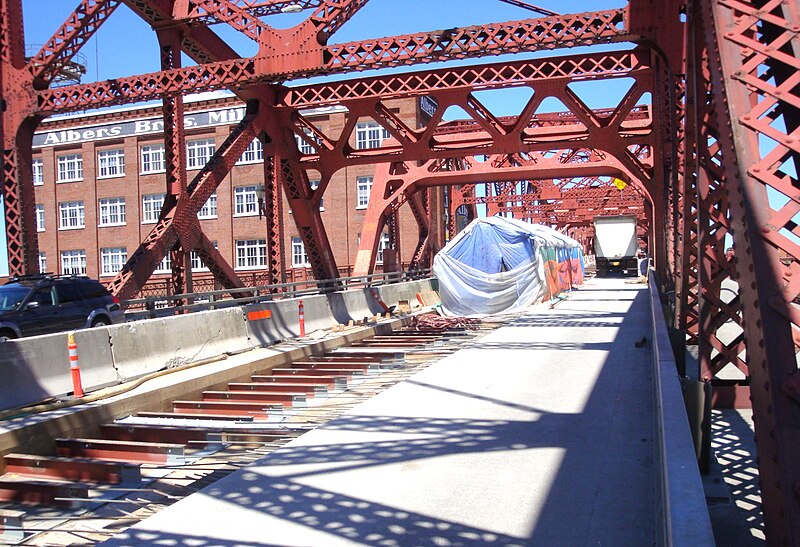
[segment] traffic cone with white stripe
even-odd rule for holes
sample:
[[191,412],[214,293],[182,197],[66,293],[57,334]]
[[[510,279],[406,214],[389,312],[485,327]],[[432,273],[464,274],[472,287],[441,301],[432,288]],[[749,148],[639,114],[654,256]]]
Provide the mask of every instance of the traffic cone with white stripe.
[[69,361],[72,379],[74,396],[79,399],[85,395],[82,387],[81,376],[78,361],[77,345],[75,341],[74,333],[70,332],[68,335],[68,345]]

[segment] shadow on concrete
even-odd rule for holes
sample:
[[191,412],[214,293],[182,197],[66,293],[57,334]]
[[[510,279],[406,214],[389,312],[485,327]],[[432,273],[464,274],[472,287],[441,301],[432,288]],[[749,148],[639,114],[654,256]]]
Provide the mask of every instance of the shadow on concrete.
[[548,327],[561,328],[565,327],[574,328],[582,328],[609,327],[620,328],[625,318],[625,314],[611,313],[586,312],[583,317],[577,318],[574,314],[566,313],[549,313],[538,315],[521,317],[504,326],[513,327]]
[[279,544],[247,541],[237,541],[201,536],[143,531],[130,529],[115,536],[111,543],[119,545],[151,545],[205,547],[280,547]]
[[[764,545],[764,528],[758,470],[756,459],[756,449],[752,427],[739,412],[752,412],[745,410],[724,409],[713,411],[712,424],[712,449],[717,460],[720,465],[723,478],[728,487],[731,500],[739,513],[739,518],[734,522],[744,522],[743,526],[737,526],[738,536],[732,536],[729,532],[720,538],[715,528],[718,545]],[[725,524],[730,527],[730,518]]]
[[[650,331],[646,293],[642,290],[633,301],[628,314],[598,314],[601,318],[622,317],[620,322],[580,320],[565,313],[517,319],[529,326],[553,326],[554,319],[563,326],[587,329],[612,326],[620,328],[613,342],[600,344],[575,343],[566,349],[599,349],[607,352],[582,410],[568,413],[549,412],[514,400],[437,385],[413,377],[407,381],[420,388],[496,405],[519,416],[519,411],[528,411],[531,418],[499,419],[344,415],[320,428],[319,434],[341,431],[344,440],[354,432],[405,436],[377,442],[333,442],[283,447],[252,466],[211,485],[200,493],[214,503],[218,510],[192,513],[196,519],[217,518],[220,502],[249,510],[246,514],[267,540],[296,545],[309,543],[305,537],[286,543],[270,535],[269,525],[278,519],[364,545],[651,545],[656,541],[657,482],[654,458],[655,423],[652,399],[652,355],[648,348],[636,348],[634,343]],[[564,456],[551,478],[544,469],[541,483],[549,485],[541,505],[500,507],[486,499],[473,502],[484,504],[487,511],[515,513],[533,526],[518,537],[482,528],[309,485],[315,479],[338,473],[398,463],[408,464],[456,454],[520,451],[543,448],[558,448]],[[153,531],[147,541],[192,546],[191,537]],[[520,343],[519,351],[566,348],[557,342],[546,346]],[[450,491],[441,493],[441,498],[464,504],[458,484]],[[535,401],[536,386],[513,386],[526,400]],[[469,485],[471,469],[463,468],[463,486]],[[110,545],[147,544],[138,542],[112,540]],[[214,543],[208,545],[249,544],[241,541]],[[427,485],[414,485],[423,496]],[[564,374],[569,374],[569,360],[564,360]],[[482,349],[492,350],[496,347],[487,341]],[[508,349],[508,344],[497,344],[497,349]],[[529,467],[519,473],[537,472]]]

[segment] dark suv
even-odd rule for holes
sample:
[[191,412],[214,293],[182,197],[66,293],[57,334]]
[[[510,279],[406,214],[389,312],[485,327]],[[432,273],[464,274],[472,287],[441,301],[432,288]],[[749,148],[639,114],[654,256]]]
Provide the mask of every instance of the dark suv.
[[0,342],[18,337],[46,334],[67,330],[106,325],[122,322],[124,318],[118,298],[113,296],[97,281],[84,276],[55,276],[45,275],[20,276],[13,278],[0,287]]

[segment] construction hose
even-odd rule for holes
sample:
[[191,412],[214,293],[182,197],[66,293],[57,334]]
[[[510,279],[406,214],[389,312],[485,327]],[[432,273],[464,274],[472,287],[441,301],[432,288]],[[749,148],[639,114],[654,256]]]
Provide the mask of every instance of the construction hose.
[[192,362],[181,366],[157,371],[146,375],[136,380],[115,386],[99,390],[83,397],[49,403],[40,403],[36,405],[14,408],[0,412],[0,421],[35,414],[66,408],[80,404],[91,403],[128,392],[140,386],[150,380],[176,372],[181,371],[227,359],[229,355],[226,353]]

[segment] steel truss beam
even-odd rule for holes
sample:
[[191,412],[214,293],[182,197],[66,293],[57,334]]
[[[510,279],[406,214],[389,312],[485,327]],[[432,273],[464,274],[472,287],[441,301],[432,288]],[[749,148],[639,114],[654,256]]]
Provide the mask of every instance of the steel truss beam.
[[[796,301],[800,292],[800,247],[796,239],[800,233],[794,220],[800,208],[796,194],[800,147],[800,101],[796,92],[800,77],[800,7],[793,2],[767,1],[706,0],[697,2],[692,28],[697,47],[695,77],[698,144],[700,311],[700,343],[704,374],[714,373],[725,361],[740,365],[741,349],[745,349],[756,432],[762,502],[767,538],[771,544],[800,545],[800,470],[796,459],[800,449],[800,381],[796,360],[800,314]],[[716,291],[722,277],[732,274],[740,284],[736,302],[722,302]],[[742,325],[743,335],[724,345],[716,336],[716,327],[730,319]],[[717,245],[727,231],[734,235],[735,258],[732,264]],[[762,146],[764,137],[775,143],[773,148]]]
[[[472,185],[493,182],[539,179],[568,179],[586,175],[618,177],[630,181],[643,190],[646,183],[638,179],[628,170],[624,162],[609,154],[596,154],[597,160],[593,162],[566,163],[562,161],[563,155],[533,155],[523,164],[507,161],[507,155],[490,156],[481,162],[465,157],[457,165],[460,169],[453,169],[441,160],[430,160],[418,166],[411,162],[379,165],[374,178],[369,204],[362,223],[361,240],[353,275],[365,275],[373,271],[380,236],[385,226],[387,218],[424,189],[439,186]],[[429,227],[425,216],[414,213],[420,229],[420,238],[415,258],[436,252],[428,235]],[[427,252],[419,246],[428,246]]]

